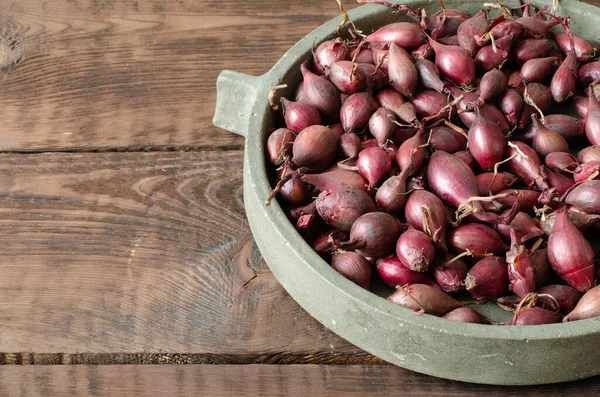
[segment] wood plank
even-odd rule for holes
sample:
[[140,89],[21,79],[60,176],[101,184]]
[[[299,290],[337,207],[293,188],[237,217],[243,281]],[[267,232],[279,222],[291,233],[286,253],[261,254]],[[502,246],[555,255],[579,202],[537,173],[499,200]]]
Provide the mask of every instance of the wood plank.
[[26,397],[57,395],[133,397],[138,396],[272,396],[326,396],[362,397],[367,395],[428,397],[433,396],[526,396],[561,397],[565,395],[596,396],[600,385],[600,378],[596,378],[563,384],[528,387],[503,387],[469,384],[433,378],[388,365],[364,365],[342,366],[308,365],[197,365],[126,366],[116,365],[112,366],[29,366],[25,367],[5,366],[0,368],[0,386],[4,396]]
[[[2,0],[0,6],[0,115],[3,125],[0,151],[91,150],[188,147],[241,148],[243,139],[211,126],[216,97],[215,84],[218,73],[224,69],[233,69],[256,75],[264,74],[298,40],[315,28],[338,14],[336,2],[315,0],[288,2],[273,0],[256,2],[222,1],[179,1],[55,0],[51,1],[25,0],[14,1]],[[358,5],[352,1],[346,1],[349,9]]]
[[[238,151],[215,152],[87,153],[2,154],[0,161],[0,353],[71,354],[90,353],[68,359],[75,362],[114,363],[110,357],[96,355],[106,353],[192,353],[200,355],[193,362],[371,362],[375,359],[339,338],[310,317],[289,297],[269,272],[252,239],[244,214],[242,199],[242,153]],[[33,361],[26,355],[13,361]],[[256,274],[260,275],[245,285]]]

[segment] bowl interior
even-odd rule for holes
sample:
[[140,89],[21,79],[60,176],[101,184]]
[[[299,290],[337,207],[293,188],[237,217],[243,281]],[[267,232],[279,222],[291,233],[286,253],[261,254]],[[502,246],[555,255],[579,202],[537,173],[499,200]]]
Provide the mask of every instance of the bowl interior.
[[[314,42],[314,48],[324,41],[335,37],[335,27],[341,17],[320,27],[303,39],[282,57],[271,72],[276,79],[269,82],[274,85],[283,83],[287,84],[288,88],[278,91],[278,96],[293,97],[295,89],[302,79],[299,66],[305,61],[309,61],[312,57],[311,48]],[[368,34],[386,24],[402,21],[415,22],[403,13],[394,11],[388,7],[376,5],[368,5],[354,10],[349,13],[354,23],[363,33]],[[563,0],[557,12],[558,15],[568,15],[572,16],[571,27],[573,33],[589,39],[597,37],[600,32],[600,24],[593,24],[591,16],[597,19],[598,10],[591,6],[573,1]],[[510,321],[513,314],[502,309],[494,303],[487,303],[469,306],[492,320],[498,322]],[[360,290],[360,288],[333,271],[330,266],[313,252],[307,255],[317,269],[330,277],[335,278],[348,290]],[[281,125],[281,115],[267,108],[265,126],[261,132],[261,156],[264,160],[263,147],[269,132]],[[458,9],[473,14],[480,10],[482,3],[474,1],[445,1],[446,8]],[[303,252],[311,250],[285,217],[278,204],[274,202],[278,212],[277,221],[288,223],[282,227],[293,230],[297,237],[290,243],[303,245]],[[412,2],[409,6],[413,8],[421,7],[425,8],[429,16],[439,10],[438,2]],[[372,292],[382,297],[388,297],[393,290],[380,282],[375,282]],[[264,193],[270,190],[265,161],[260,170],[262,176],[261,186]],[[551,2],[535,2],[536,6],[541,7],[545,5],[551,6]],[[508,7],[518,5],[515,1],[504,5]],[[461,327],[465,324],[452,324],[452,327]],[[556,112],[569,113],[563,109],[560,109]],[[471,300],[467,295],[462,299]],[[564,324],[563,328],[572,324]],[[492,10],[492,15],[498,15]],[[449,322],[441,319],[436,319],[445,322]]]

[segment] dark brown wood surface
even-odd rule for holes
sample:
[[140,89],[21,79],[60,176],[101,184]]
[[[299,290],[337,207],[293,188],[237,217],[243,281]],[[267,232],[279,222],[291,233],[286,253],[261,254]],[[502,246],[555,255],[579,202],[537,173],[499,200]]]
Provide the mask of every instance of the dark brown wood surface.
[[[336,1],[97,0],[0,0],[0,277],[0,364],[0,395],[194,395],[201,389],[208,395],[305,395],[309,393],[338,395],[391,394],[414,395],[560,395],[564,392],[593,395],[600,385],[600,378],[563,385],[524,389],[484,387],[436,379],[387,365],[338,337],[309,316],[286,293],[270,273],[253,242],[245,217],[242,198],[242,138],[213,127],[216,75],[225,68],[257,75],[267,72],[280,56],[300,38],[338,13]],[[358,4],[346,0],[348,10]]]

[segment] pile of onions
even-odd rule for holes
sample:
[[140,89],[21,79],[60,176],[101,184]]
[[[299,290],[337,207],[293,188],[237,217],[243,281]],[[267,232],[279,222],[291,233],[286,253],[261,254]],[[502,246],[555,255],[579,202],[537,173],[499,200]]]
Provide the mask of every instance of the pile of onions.
[[[531,325],[580,320],[600,315],[600,292],[594,281],[600,272],[589,238],[600,229],[600,92],[600,61],[594,61],[598,44],[571,34],[570,19],[554,15],[546,8],[536,11],[530,4],[511,10],[485,9],[473,16],[456,10],[443,10],[444,18],[422,17],[422,12],[376,0],[363,0],[398,8],[419,23],[401,22],[391,23],[366,36],[348,27],[348,36],[325,41],[314,50],[313,59],[300,66],[303,79],[292,95],[270,104],[282,113],[283,125],[269,136],[266,145],[267,160],[272,166],[273,191],[266,205],[275,197],[301,235],[335,270],[365,290],[380,281],[394,289],[387,300],[420,313],[426,313],[455,321],[491,323],[460,301],[494,301],[515,314],[509,325]],[[561,113],[570,108],[577,117]]]

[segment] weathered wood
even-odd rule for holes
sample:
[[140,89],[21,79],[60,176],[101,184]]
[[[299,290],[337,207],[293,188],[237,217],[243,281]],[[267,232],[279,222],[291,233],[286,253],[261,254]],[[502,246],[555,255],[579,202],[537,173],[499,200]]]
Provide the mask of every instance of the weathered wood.
[[378,396],[457,396],[466,397],[483,395],[493,397],[509,395],[531,397],[535,396],[560,397],[567,395],[588,396],[597,396],[600,378],[596,378],[564,384],[529,387],[500,387],[460,383],[430,377],[387,365],[320,366],[316,365],[195,365],[126,366],[116,365],[112,366],[33,366],[23,367],[7,366],[0,368],[0,386],[3,396],[26,397],[62,395],[120,397],[145,396],[209,396],[213,397],[228,396],[328,396],[361,397],[369,395]]
[[[55,0],[51,1],[25,0],[13,1],[1,0],[0,5],[0,117],[3,125],[0,151],[103,150],[118,148],[211,147],[241,148],[243,139],[211,126],[216,97],[215,84],[218,73],[224,69],[233,69],[256,75],[264,74],[298,40],[327,20],[339,14],[336,2],[315,0],[286,3],[275,0],[243,2],[237,1],[179,1]],[[356,7],[356,2],[346,1],[348,8]]]
[[[120,361],[98,353],[197,353],[197,362],[373,362],[374,358],[337,337],[305,313],[286,293],[269,272],[253,242],[243,211],[241,170],[242,154],[238,151],[190,152],[51,154],[0,154],[0,353],[70,354],[91,353],[72,360],[82,362],[108,363]],[[35,361],[35,357],[26,355],[18,360]],[[10,355],[5,355],[3,362],[10,362]]]

